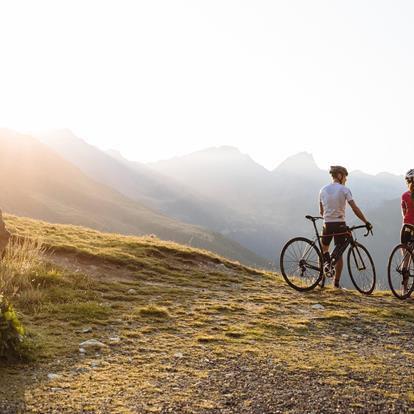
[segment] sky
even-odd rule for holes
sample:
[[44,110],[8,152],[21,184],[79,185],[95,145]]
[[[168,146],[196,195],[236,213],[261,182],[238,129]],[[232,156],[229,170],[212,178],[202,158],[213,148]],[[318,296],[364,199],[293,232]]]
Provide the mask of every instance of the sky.
[[311,152],[321,169],[336,163],[371,173],[386,171],[400,174],[414,167],[413,153],[414,145],[414,2],[397,0],[312,0],[187,0],[35,0],[0,0],[0,126],[23,131],[35,131],[66,127],[87,141],[104,149],[117,148],[130,159],[146,162],[173,157],[212,146],[234,145],[270,170],[289,156],[302,151]]

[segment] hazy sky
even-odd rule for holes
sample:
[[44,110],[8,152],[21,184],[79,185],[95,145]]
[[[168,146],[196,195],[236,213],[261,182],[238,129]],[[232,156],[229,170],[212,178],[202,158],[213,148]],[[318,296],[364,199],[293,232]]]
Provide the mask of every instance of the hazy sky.
[[235,145],[266,167],[272,168],[289,155],[305,150],[313,153],[318,164],[325,169],[330,163],[343,163],[351,168],[374,172],[386,170],[399,173],[414,167],[414,2],[394,0],[287,1],[180,0],[112,1],[96,0],[0,1],[0,126],[23,130],[38,130],[67,127],[86,140],[103,148],[118,147],[128,158],[144,161],[166,158],[211,146]]

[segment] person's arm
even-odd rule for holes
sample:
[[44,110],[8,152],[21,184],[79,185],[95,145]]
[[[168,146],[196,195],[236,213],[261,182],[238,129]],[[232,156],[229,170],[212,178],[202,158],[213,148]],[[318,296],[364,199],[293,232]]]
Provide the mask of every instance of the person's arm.
[[404,199],[402,198],[401,204],[402,212],[402,216],[405,217],[407,210],[407,205]]
[[321,195],[322,194],[322,190],[320,190],[318,198],[319,204],[319,208],[320,216],[322,216],[323,218],[324,211]]
[[366,219],[364,215],[360,209],[356,204],[354,200],[349,200],[348,203],[356,216],[366,224],[369,224],[368,220]]

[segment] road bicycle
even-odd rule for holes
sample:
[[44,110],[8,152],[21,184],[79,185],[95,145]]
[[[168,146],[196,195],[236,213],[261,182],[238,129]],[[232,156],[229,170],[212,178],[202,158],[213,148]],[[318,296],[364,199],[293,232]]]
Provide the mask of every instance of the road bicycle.
[[351,227],[347,229],[346,233],[337,233],[331,235],[345,235],[347,236],[344,242],[336,246],[329,259],[324,261],[322,254],[322,236],[318,233],[316,222],[324,218],[320,217],[315,217],[307,215],[306,219],[312,221],[315,231],[315,238],[312,240],[302,237],[297,237],[292,239],[286,243],[282,250],[280,258],[280,268],[285,281],[293,288],[299,291],[308,291],[313,289],[319,285],[323,287],[325,283],[325,278],[335,278],[335,264],[349,246],[347,257],[347,264],[350,277],[356,289],[363,294],[371,294],[375,288],[376,280],[376,275],[375,266],[371,256],[367,249],[360,243],[356,239],[353,234],[355,230],[364,228],[368,230],[364,237],[368,236],[373,231],[365,225]]
[[389,258],[388,265],[388,280],[391,291],[398,298],[403,300],[410,297],[414,289],[414,242],[408,242],[410,243],[397,245],[393,250]]

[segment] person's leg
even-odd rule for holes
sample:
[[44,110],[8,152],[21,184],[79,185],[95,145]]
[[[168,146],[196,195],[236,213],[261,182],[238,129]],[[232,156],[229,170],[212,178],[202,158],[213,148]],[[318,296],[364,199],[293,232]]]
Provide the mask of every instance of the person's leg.
[[[334,240],[335,244],[335,248],[341,247],[343,244],[347,242],[347,239],[348,235],[344,233],[346,233],[348,229],[348,228],[345,223],[340,223],[335,230],[336,236],[335,234]],[[343,269],[343,257],[341,254],[341,257],[337,259],[336,263],[335,264],[335,277],[333,283],[334,287],[339,287],[339,284],[341,276]]]
[[324,254],[329,253],[329,244],[327,245],[326,246],[323,242],[322,245],[322,251],[324,258],[325,256],[326,255]]
[[330,227],[328,223],[325,223],[325,224],[322,231],[322,253],[324,261],[328,261],[329,259],[329,249],[333,236],[331,235],[331,231]]
[[341,276],[343,268],[343,257],[341,256],[340,260],[339,258],[335,265],[336,273],[335,271],[334,285],[335,287],[339,287],[339,283]]
[[[403,292],[404,294],[408,292],[409,271],[410,263],[410,255],[406,254],[409,253],[403,249],[401,253],[403,259],[402,268],[402,280]],[[410,241],[410,235],[408,226],[404,225],[403,226],[401,232],[401,243],[405,245]]]

